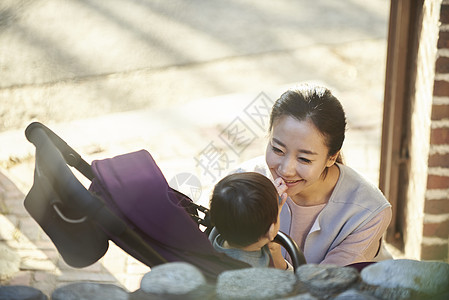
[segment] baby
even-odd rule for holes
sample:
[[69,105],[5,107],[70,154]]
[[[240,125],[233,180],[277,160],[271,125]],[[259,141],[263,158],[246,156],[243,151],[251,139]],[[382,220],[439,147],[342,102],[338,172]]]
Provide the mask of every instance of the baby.
[[255,172],[234,173],[225,177],[215,185],[210,202],[210,216],[212,224],[218,232],[217,236],[213,234],[209,237],[216,250],[236,259],[243,261],[254,267],[268,267],[272,261],[274,267],[282,269],[293,269],[291,265],[283,259],[279,245],[268,246],[278,233],[279,229],[279,217],[281,209],[287,198],[285,183],[280,178],[273,184],[267,177]]

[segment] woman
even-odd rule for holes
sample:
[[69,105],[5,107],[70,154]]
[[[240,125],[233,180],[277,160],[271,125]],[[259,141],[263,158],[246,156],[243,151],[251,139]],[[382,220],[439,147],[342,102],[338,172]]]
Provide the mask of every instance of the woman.
[[269,140],[266,151],[265,162],[259,163],[250,163],[250,168],[265,174],[275,180],[281,178],[287,186],[288,199],[281,212],[281,231],[288,233],[297,243],[304,254],[308,263],[333,264],[343,266],[360,262],[373,261],[381,250],[381,239],[391,220],[391,206],[377,187],[368,182],[352,169],[343,164],[340,151],[345,137],[346,121],[344,111],[339,101],[325,88],[316,86],[302,85],[298,89],[286,91],[276,102],[271,112],[269,128]]

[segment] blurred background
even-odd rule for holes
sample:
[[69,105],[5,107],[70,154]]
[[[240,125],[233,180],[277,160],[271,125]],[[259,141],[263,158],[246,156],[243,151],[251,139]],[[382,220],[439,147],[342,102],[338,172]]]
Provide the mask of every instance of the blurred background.
[[[11,137],[10,131],[20,131],[19,139],[23,144],[3,141],[1,160],[7,168],[29,156],[22,132],[31,121],[39,121],[49,126],[83,154],[102,153],[98,157],[146,148],[164,164],[176,164],[175,170],[170,166],[161,169],[167,173],[185,172],[202,173],[195,159],[211,142],[229,155],[229,162],[237,163],[262,152],[266,129],[255,132],[256,137],[244,151],[234,152],[219,144],[221,132],[263,92],[272,102],[287,88],[305,81],[315,81],[329,87],[342,101],[348,117],[347,160],[373,180],[377,181],[378,154],[353,143],[380,144],[380,136],[389,0],[366,1],[358,0],[332,1],[278,1],[274,2],[246,1],[170,1],[117,0],[109,1],[3,0],[0,5],[0,135]],[[361,129],[370,132],[358,134]]]
[[[18,201],[22,201],[32,183],[34,157],[33,148],[25,139],[23,132],[30,122],[39,121],[51,128],[88,161],[144,149],[152,154],[170,184],[205,205],[208,200],[208,190],[216,180],[246,160],[264,153],[267,131],[265,127],[271,104],[288,88],[304,82],[316,82],[327,86],[341,101],[347,114],[348,129],[343,151],[347,164],[356,169],[377,185],[378,179],[389,8],[390,2],[386,0],[347,0],[333,1],[321,0],[237,1],[63,0],[1,0],[0,5],[0,171],[7,182],[15,187]],[[136,276],[129,280],[127,272],[110,267],[108,272],[124,286],[131,290],[136,286]],[[57,264],[44,272],[56,282],[62,281]],[[6,219],[14,226],[21,227],[22,217]],[[35,273],[28,279],[36,283]]]

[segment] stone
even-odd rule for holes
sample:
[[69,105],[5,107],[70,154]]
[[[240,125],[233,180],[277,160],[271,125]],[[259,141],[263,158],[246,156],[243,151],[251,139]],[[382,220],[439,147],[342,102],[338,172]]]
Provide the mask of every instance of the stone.
[[369,266],[362,270],[361,275],[364,282],[371,285],[380,286],[386,288],[400,288],[411,289],[420,293],[424,293],[430,295],[438,294],[449,290],[449,264],[443,262],[431,261],[421,261],[406,259],[392,260],[382,261]]
[[27,286],[31,286],[32,278],[33,275],[32,272],[28,271],[20,271],[14,275],[13,278],[12,278],[7,281],[8,283],[8,285],[16,285]]
[[141,289],[135,291],[131,293],[128,300],[186,300],[211,299],[216,299],[215,294],[216,296],[215,289],[215,285],[210,284],[206,284],[200,286],[194,290],[186,294],[179,295],[171,294],[156,294],[143,292]]
[[140,287],[143,292],[155,294],[166,294],[179,295],[186,294],[193,291],[202,285],[206,283],[206,279],[199,269],[192,265],[184,262],[172,262],[153,267],[150,272],[149,272],[143,276]]
[[433,296],[433,297],[427,299],[432,300],[445,300],[449,299],[449,291],[448,291],[441,293]]
[[244,269],[226,271],[220,274],[217,281],[216,292],[219,299],[269,299],[288,296],[294,290],[296,283],[296,278],[293,273],[273,268],[248,268]]
[[286,298],[282,298],[285,300],[320,300],[309,293],[303,293],[298,295]]
[[16,216],[12,215],[5,215],[2,213],[0,213],[0,241],[11,241],[15,239],[17,230],[18,219]]
[[5,300],[46,300],[49,298],[39,290],[32,287],[26,286],[14,285],[9,286],[0,286],[0,299]]
[[66,285],[61,287],[54,290],[51,296],[51,300],[79,300],[83,299],[96,300],[102,300],[106,299],[111,300],[128,300],[128,293],[123,289],[115,285],[111,284],[104,284],[84,282],[80,282]]
[[14,251],[4,243],[0,243],[0,282],[5,281],[13,277],[14,275],[15,274],[19,272],[20,266],[20,256]]
[[341,293],[334,298],[332,299],[337,300],[377,300],[378,298],[354,289],[350,289],[346,291],[342,293]]
[[52,271],[56,270],[56,267],[54,263],[48,260],[28,258],[24,258],[21,262],[20,269],[23,270],[44,271]]
[[380,287],[381,286],[374,288],[370,294],[374,296],[374,297],[378,299],[389,300],[399,300],[420,299],[427,299],[427,297],[418,297],[414,291],[410,289],[406,288],[388,288]]
[[325,297],[330,297],[348,289],[353,285],[360,281],[360,277],[358,272],[356,269],[349,267],[340,267],[332,265],[325,265],[307,264],[299,267],[295,272],[298,279],[305,284],[309,291],[314,295],[320,298]]
[[92,282],[107,284],[112,283],[116,281],[116,277],[109,273],[87,272],[87,270],[89,268],[80,270],[76,269],[68,270],[64,272],[59,276],[58,280],[62,282],[73,282],[77,281]]
[[41,271],[38,271],[34,272],[29,272],[34,274],[33,279],[34,279],[31,283],[33,287],[38,289],[40,290],[47,295],[51,295],[54,290],[60,285],[59,276],[60,273],[58,271],[54,272]]

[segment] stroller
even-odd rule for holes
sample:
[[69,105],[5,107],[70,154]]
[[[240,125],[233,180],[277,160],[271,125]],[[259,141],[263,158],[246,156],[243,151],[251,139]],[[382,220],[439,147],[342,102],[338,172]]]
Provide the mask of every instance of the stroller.
[[[143,150],[101,160],[93,161],[91,166],[57,135],[41,123],[33,122],[25,129],[26,138],[36,147],[34,182],[24,201],[25,208],[50,238],[66,263],[72,267],[83,268],[96,262],[107,252],[109,239],[133,257],[150,267],[169,262],[181,261],[190,263],[200,269],[207,279],[213,283],[222,271],[251,267],[247,264],[215,251],[207,236],[212,230],[208,215],[208,209],[193,202],[190,198],[176,190],[169,187],[162,173],[150,154]],[[290,255],[295,269],[306,262],[304,256],[294,241],[286,234],[280,232],[275,239]],[[68,166],[75,168],[91,182],[89,189],[83,186]]]

